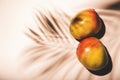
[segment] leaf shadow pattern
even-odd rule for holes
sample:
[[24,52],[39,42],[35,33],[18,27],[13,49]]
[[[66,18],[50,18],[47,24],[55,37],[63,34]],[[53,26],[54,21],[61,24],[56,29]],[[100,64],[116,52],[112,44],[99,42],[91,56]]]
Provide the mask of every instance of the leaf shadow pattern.
[[106,9],[111,9],[116,10],[120,10],[120,1],[117,1],[117,2],[106,7]]
[[[34,41],[37,43],[33,46],[24,51],[24,53],[22,57],[24,56],[25,57],[24,64],[24,68],[26,68],[28,69],[36,65],[37,69],[36,67],[37,72],[33,75],[31,76],[33,79],[37,77],[37,78],[44,79],[48,79],[55,80],[59,78],[53,75],[55,74],[61,76],[61,80],[63,80],[65,77],[66,79],[69,78],[64,76],[70,75],[68,73],[68,72],[70,69],[75,67],[77,67],[73,65],[77,63],[77,61],[76,57],[74,53],[74,52],[76,48],[77,41],[75,41],[69,33],[69,28],[68,24],[70,20],[70,17],[63,12],[55,11],[55,13],[49,12],[51,11],[46,11],[46,13],[41,12],[38,10],[36,14],[36,18],[34,18],[38,20],[36,20],[37,28],[38,32],[35,30],[31,28],[28,28],[29,32],[25,32],[25,36],[26,35]],[[79,70],[77,73],[80,75],[81,69],[80,67],[75,68]],[[68,67],[68,69],[65,69],[65,71],[63,66],[67,66],[64,68]],[[63,74],[58,74],[62,72]],[[79,76],[77,75],[73,77],[76,78],[74,77]],[[59,19],[60,18],[62,19]],[[69,62],[70,61],[72,62]],[[79,67],[79,64],[78,65]],[[34,71],[33,72],[34,74]]]
[[[36,43],[31,47],[24,51],[23,55],[22,53],[22,59],[23,57],[25,58],[24,63],[25,69],[30,70],[31,70],[31,74],[29,74],[30,79],[38,79],[45,80],[43,79],[50,80],[58,80],[59,77],[59,80],[79,80],[83,79],[88,80],[92,79],[94,75],[91,75],[91,73],[95,74],[96,75],[104,75],[108,73],[102,74],[100,73],[102,72],[94,72],[90,71],[90,72],[83,68],[83,67],[79,62],[76,57],[75,51],[78,44],[78,43],[71,35],[69,31],[69,24],[71,17],[66,14],[68,13],[66,13],[61,10],[56,10],[55,12],[51,11],[45,11],[44,13],[41,11],[39,9],[37,14],[36,12],[36,22],[38,31],[31,28],[28,28],[29,32],[25,32],[26,35]],[[86,76],[88,74],[89,77],[82,78],[84,77],[81,76]],[[109,55],[110,61],[111,59]],[[108,72],[109,73],[111,70],[108,71]],[[99,14],[103,15],[102,13]],[[103,20],[105,19],[104,17]],[[100,12],[102,12],[101,10]],[[32,67],[32,71],[31,69]],[[85,71],[85,75],[84,73]]]

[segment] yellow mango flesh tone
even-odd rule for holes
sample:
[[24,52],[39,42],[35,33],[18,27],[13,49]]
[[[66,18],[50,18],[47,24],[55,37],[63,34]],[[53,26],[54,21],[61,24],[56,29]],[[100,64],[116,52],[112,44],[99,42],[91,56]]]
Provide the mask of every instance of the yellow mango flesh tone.
[[74,38],[79,40],[86,37],[90,36],[90,35],[98,33],[101,27],[100,23],[100,19],[98,15],[95,11],[94,9],[90,9],[82,11],[80,13],[75,16],[71,22],[70,27],[70,31],[72,35]]
[[103,45],[97,38],[93,37],[89,37],[85,39],[80,42],[77,49],[76,54],[77,52],[77,56],[79,60],[87,69],[92,70],[99,70],[103,68],[104,66],[105,68],[105,66],[108,62],[108,56],[106,51]]

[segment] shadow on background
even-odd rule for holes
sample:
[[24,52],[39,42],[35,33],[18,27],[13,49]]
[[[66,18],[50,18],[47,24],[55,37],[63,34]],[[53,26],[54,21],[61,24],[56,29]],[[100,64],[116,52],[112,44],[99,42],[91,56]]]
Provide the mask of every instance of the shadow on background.
[[93,36],[98,38],[99,39],[103,37],[105,33],[106,29],[105,30],[105,25],[102,19],[100,17],[101,24],[99,25],[102,25],[100,31],[96,34],[94,35],[93,33]]
[[100,70],[94,71],[88,69],[88,71],[89,71],[93,74],[101,76],[105,75],[111,72],[112,68],[112,63],[111,56],[110,56],[108,51],[106,47],[104,46],[105,49],[107,53],[108,57],[108,63],[105,67]]
[[114,4],[112,4],[106,7],[106,9],[111,9],[116,10],[120,10],[120,1],[118,2],[117,2]]

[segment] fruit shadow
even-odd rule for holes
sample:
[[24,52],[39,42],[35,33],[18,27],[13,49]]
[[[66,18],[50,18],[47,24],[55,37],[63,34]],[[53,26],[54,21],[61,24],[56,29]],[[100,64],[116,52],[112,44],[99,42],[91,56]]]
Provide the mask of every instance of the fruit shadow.
[[105,33],[106,29],[105,30],[105,25],[102,19],[100,17],[101,25],[102,25],[100,31],[96,34],[92,36],[99,38],[97,39],[99,39],[103,37]]
[[108,62],[106,66],[100,70],[94,71],[88,69],[88,71],[89,71],[93,74],[101,76],[105,75],[111,72],[113,66],[112,63],[111,56],[110,56],[108,51],[106,47],[104,46],[105,49],[107,53],[108,57]]

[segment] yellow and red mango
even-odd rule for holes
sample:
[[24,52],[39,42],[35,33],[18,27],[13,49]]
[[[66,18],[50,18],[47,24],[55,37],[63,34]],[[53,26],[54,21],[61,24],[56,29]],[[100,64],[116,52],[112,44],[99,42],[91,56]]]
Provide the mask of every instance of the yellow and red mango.
[[72,35],[75,39],[80,40],[86,37],[96,34],[100,31],[101,27],[101,22],[100,18],[94,9],[86,9],[88,10],[84,10],[77,14],[72,20],[70,26],[70,31]]
[[77,53],[77,56],[79,60],[87,69],[92,70],[99,70],[105,67],[105,66],[108,62],[108,55],[105,48],[104,47],[104,46],[97,38],[93,37],[89,37],[84,39],[79,43],[76,53]]

